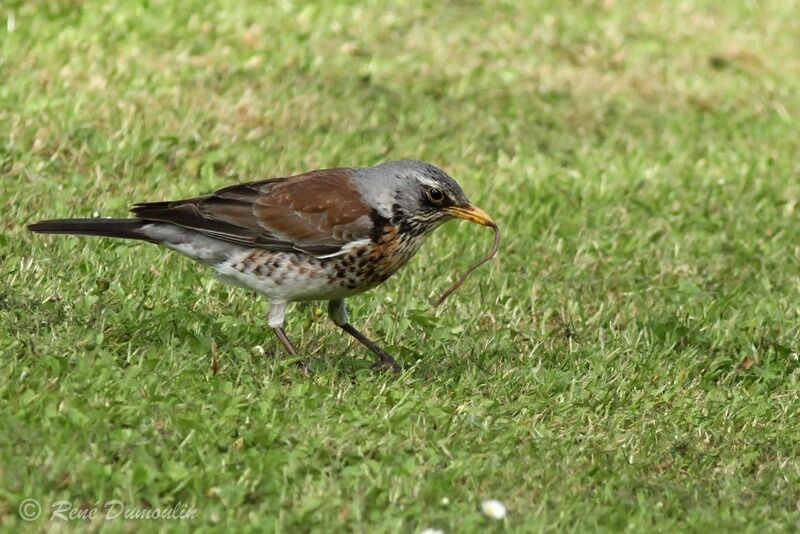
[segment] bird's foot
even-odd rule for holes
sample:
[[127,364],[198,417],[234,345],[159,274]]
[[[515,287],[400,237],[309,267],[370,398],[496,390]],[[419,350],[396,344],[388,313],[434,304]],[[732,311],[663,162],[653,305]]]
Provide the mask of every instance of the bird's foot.
[[301,360],[298,360],[295,364],[295,365],[297,369],[302,375],[307,377],[311,375],[312,373],[311,369],[307,366],[305,362]]
[[373,364],[372,367],[373,370],[382,372],[385,371],[391,371],[394,373],[399,373],[402,369],[400,365],[388,354],[385,353],[379,356],[381,359]]

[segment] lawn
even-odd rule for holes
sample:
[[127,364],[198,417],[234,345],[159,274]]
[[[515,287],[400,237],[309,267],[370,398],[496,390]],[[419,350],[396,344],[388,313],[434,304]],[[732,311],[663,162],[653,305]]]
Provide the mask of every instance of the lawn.
[[[76,519],[68,529],[417,532],[429,527],[446,531],[790,531],[800,528],[800,80],[800,21],[797,2],[627,1],[524,2],[279,2],[273,5],[215,0],[151,1],[6,0],[0,14],[0,529],[37,531],[66,525],[50,517],[59,500],[84,513],[118,500],[129,510],[192,509],[196,517],[170,520]],[[491,245],[491,231],[455,221],[438,230],[409,265],[386,284],[349,302],[353,322],[385,346],[406,368],[400,375],[372,372],[370,354],[326,320],[324,304],[296,305],[286,328],[315,372],[305,378],[288,362],[266,324],[266,300],[214,280],[211,270],[153,245],[102,239],[31,235],[23,226],[38,219],[71,216],[122,216],[133,202],[194,196],[237,182],[339,165],[363,165],[409,157],[432,161],[457,178],[472,200],[496,218],[504,235],[498,258],[479,270],[437,311],[428,303]],[[504,502],[509,514],[500,522],[483,516],[479,504],[490,497]],[[30,523],[20,516],[25,499],[36,499],[43,513]]]

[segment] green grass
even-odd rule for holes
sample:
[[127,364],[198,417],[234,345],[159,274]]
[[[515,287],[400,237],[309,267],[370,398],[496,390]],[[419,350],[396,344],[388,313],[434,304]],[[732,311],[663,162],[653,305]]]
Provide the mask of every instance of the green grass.
[[[0,527],[45,529],[53,501],[65,500],[85,509],[116,498],[130,507],[194,506],[198,517],[184,522],[75,522],[71,528],[168,529],[232,527],[283,531],[515,531],[788,531],[800,528],[800,165],[800,40],[797,2],[477,2],[346,2],[258,7],[255,2],[10,0],[0,13]],[[369,354],[330,324],[317,304],[291,310],[287,330],[316,371],[310,379],[297,374],[266,327],[264,299],[214,281],[210,270],[154,246],[108,240],[33,236],[23,226],[40,218],[123,214],[134,201],[181,198],[242,181],[337,165],[364,165],[404,157],[427,159],[451,172],[475,202],[498,219],[504,236],[500,254],[435,313],[426,302],[491,245],[490,233],[474,225],[450,223],[434,235],[408,267],[379,289],[350,301],[352,319],[407,365],[401,376],[372,373]],[[499,498],[510,510],[502,523],[481,516],[479,502]],[[45,515],[31,524],[20,519],[17,508],[26,497],[41,501]],[[218,346],[219,372],[211,371],[211,342]]]

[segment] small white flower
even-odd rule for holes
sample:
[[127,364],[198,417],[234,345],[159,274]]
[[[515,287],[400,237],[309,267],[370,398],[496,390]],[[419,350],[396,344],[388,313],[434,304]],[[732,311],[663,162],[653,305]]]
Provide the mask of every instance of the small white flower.
[[448,506],[450,502],[449,498],[447,497],[442,497],[441,502],[442,505],[444,506]]
[[481,510],[487,517],[498,520],[505,518],[507,511],[505,505],[501,502],[497,500],[493,499],[489,499],[481,502]]
[[426,528],[419,533],[422,534],[444,534],[444,531],[440,529],[428,528]]

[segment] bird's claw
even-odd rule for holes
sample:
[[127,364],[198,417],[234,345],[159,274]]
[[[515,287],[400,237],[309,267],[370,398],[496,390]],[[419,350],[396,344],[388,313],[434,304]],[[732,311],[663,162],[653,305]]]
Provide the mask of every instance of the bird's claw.
[[381,360],[376,362],[371,366],[373,370],[382,372],[385,371],[391,371],[394,373],[400,373],[402,370],[401,366],[394,360],[385,360]]

